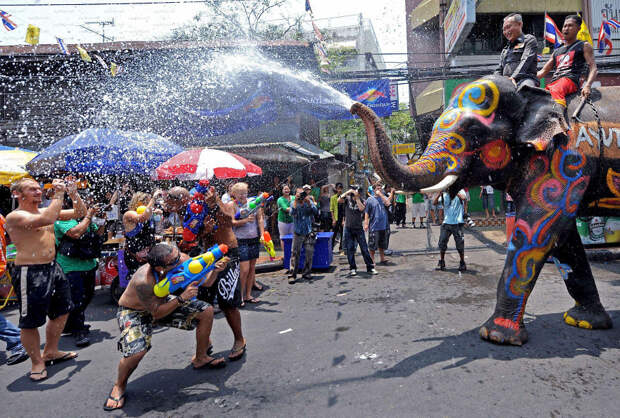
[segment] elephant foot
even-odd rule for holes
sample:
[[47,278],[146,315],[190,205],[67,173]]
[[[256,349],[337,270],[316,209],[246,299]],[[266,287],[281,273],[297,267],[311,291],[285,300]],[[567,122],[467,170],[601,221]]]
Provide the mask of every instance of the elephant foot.
[[480,337],[485,340],[500,344],[508,344],[520,346],[527,342],[528,335],[524,325],[508,319],[499,317],[491,317],[479,330]]
[[564,320],[566,324],[577,327],[587,329],[607,329],[612,328],[612,322],[610,317],[601,304],[593,304],[588,306],[576,304],[575,306],[564,313]]

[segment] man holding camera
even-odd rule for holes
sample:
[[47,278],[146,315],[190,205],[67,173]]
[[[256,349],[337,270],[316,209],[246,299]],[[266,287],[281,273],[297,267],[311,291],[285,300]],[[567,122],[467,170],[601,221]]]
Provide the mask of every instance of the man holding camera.
[[318,215],[318,210],[315,202],[309,192],[307,187],[296,189],[295,199],[291,207],[291,216],[293,217],[294,229],[294,234],[292,246],[292,254],[293,268],[288,280],[289,284],[294,284],[299,268],[299,262],[302,244],[305,248],[305,262],[301,277],[307,280],[312,280],[311,273],[316,238],[316,234],[313,230],[313,225],[314,217]]
[[344,204],[345,221],[343,237],[343,242],[346,250],[348,262],[350,267],[350,276],[357,276],[357,268],[355,258],[356,248],[358,243],[365,262],[368,274],[376,275],[377,273],[374,267],[374,263],[370,255],[363,228],[362,218],[365,208],[365,203],[360,193],[362,189],[360,186],[351,186],[353,187],[339,197],[338,203]]

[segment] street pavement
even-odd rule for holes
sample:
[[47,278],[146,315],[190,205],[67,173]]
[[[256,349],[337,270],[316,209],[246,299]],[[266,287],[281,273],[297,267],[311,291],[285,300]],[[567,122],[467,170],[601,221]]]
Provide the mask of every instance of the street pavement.
[[[604,331],[588,331],[564,325],[561,314],[573,304],[555,267],[547,263],[530,298],[525,317],[531,340],[522,347],[499,346],[480,340],[477,329],[493,312],[498,278],[505,258],[501,232],[475,229],[466,233],[467,273],[458,274],[458,258],[451,241],[446,272],[436,271],[437,250],[427,250],[428,240],[436,247],[440,227],[434,226],[430,229],[394,229],[390,244],[394,251],[390,266],[377,266],[380,275],[347,277],[346,257],[335,255],[331,271],[315,272],[314,281],[288,285],[282,270],[257,275],[266,288],[260,295],[263,303],[243,309],[242,318],[248,349],[246,357],[220,370],[193,370],[189,364],[195,346],[193,332],[162,328],[155,330],[152,348],[130,380],[125,409],[109,414],[101,408],[113,383],[118,362],[116,312],[105,289],[100,289],[88,310],[92,344],[79,350],[79,359],[47,368],[50,377],[42,383],[31,383],[27,377],[29,362],[7,367],[0,352],[0,397],[3,417],[177,416],[282,417],[300,416],[341,417],[405,416],[604,417],[620,416],[620,261],[603,256],[591,263],[602,299],[617,328]],[[232,345],[232,335],[222,315],[216,315],[212,336],[217,356],[226,356]],[[71,337],[62,337],[61,349],[75,349]],[[15,308],[2,311],[15,324],[18,313]],[[358,254],[358,266],[364,267]]]

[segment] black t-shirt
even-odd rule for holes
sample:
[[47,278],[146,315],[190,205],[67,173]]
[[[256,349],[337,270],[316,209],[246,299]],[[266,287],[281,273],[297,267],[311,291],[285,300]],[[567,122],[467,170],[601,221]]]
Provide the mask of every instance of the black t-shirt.
[[[347,196],[345,203],[345,227],[352,229],[362,229],[363,227],[362,220],[365,212],[359,210],[359,208],[355,200],[351,197]],[[363,205],[365,201],[362,199],[360,199]]]
[[580,78],[586,69],[586,63],[584,53],[584,41],[577,41],[569,46],[564,45],[553,52],[552,58],[554,59],[555,71],[551,82],[553,82],[563,77],[566,77],[572,80],[578,87]]

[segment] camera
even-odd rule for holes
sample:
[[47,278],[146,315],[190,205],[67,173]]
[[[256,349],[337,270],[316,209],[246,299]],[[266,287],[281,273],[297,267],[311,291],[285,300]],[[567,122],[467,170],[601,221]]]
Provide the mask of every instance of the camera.
[[306,191],[305,190],[301,192],[299,196],[300,200],[304,200],[307,196],[308,195]]

